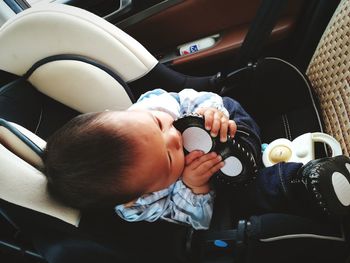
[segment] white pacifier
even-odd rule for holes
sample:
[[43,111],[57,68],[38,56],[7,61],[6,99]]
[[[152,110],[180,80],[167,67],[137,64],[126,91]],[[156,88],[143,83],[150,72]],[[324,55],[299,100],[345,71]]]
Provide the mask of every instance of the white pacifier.
[[266,148],[263,153],[262,159],[265,167],[271,166],[279,162],[300,162],[305,164],[311,160],[315,159],[315,155],[314,144],[316,142],[326,143],[330,147],[332,151],[332,156],[342,155],[341,147],[339,143],[336,139],[329,135],[324,133],[318,132],[308,133],[301,135],[293,140],[293,141],[283,138],[278,139],[270,143]]

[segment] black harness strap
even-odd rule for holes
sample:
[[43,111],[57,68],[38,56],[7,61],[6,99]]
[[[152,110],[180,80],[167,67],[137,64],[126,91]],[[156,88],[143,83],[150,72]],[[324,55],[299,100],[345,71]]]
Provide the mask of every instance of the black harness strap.
[[261,52],[274,27],[275,26],[280,15],[286,6],[288,0],[263,0],[252,23],[241,47],[235,64],[236,68],[244,66],[248,63],[257,59],[261,54]]

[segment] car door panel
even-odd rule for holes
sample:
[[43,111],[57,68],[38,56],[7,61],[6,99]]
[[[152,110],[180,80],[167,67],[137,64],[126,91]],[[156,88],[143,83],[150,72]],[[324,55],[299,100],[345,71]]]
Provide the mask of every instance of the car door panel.
[[[257,0],[244,1],[240,0],[186,0],[143,20],[138,23],[129,26],[123,29],[139,41],[161,61],[166,62],[173,66],[190,65],[202,62],[223,58],[230,54],[234,54],[240,46],[249,27],[250,23],[255,16],[261,1]],[[289,1],[289,4],[273,32],[271,40],[276,41],[284,39],[292,32],[302,7],[305,1],[303,0]],[[201,38],[210,36],[216,34],[220,35],[215,45],[209,49],[183,56],[179,55],[177,47],[182,44],[197,40]]]
[[[251,0],[247,1],[241,0],[100,0],[96,1],[90,0],[47,0],[51,2],[65,3],[83,8],[103,17],[131,35],[147,48],[159,61],[180,70],[200,65],[204,67],[213,67],[214,63],[218,66],[230,60],[234,60],[234,56],[242,44],[251,22],[263,0]],[[281,16],[270,38],[269,42],[273,44],[281,42],[292,34],[306,0],[294,0],[289,2],[285,12]],[[212,41],[213,45],[209,48],[205,48],[193,53],[187,50],[185,55],[179,52],[180,48],[189,43],[196,43],[203,38]],[[278,47],[284,49],[283,43]],[[39,1],[29,0],[34,3]],[[216,36],[213,41],[212,35]]]
[[[214,47],[204,50],[201,52],[191,54],[183,56],[179,56],[174,59],[171,63],[171,65],[176,66],[180,66],[186,64],[192,64],[199,61],[205,62],[206,61],[210,62],[212,60],[218,59],[232,55],[236,54],[243,42],[243,40],[248,30],[248,27],[243,25],[244,26],[237,26],[236,28],[228,30],[222,34],[220,39]],[[294,23],[293,18],[285,18],[281,19],[273,30],[270,40],[272,42],[280,40],[284,38],[289,34],[293,27]]]

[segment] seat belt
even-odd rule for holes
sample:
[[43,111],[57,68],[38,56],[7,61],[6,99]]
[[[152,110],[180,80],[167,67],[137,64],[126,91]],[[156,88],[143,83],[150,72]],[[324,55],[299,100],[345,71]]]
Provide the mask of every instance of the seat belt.
[[256,15],[251,24],[240,49],[235,64],[235,68],[246,66],[249,62],[256,61],[259,57],[263,48],[267,41],[280,15],[285,8],[289,0],[263,0],[258,10]]
[[247,33],[239,50],[235,61],[233,64],[234,71],[222,71],[217,78],[219,83],[221,83],[221,88],[216,92],[222,96],[226,96],[232,88],[230,85],[231,81],[230,77],[240,72],[250,68],[257,60],[261,55],[263,48],[271,34],[272,31],[280,15],[288,3],[288,0],[262,0],[261,4],[258,9],[256,15],[252,21]]

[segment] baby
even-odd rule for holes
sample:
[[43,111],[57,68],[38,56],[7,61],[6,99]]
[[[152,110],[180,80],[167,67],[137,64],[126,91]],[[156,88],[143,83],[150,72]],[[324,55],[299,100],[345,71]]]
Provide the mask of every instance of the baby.
[[[185,156],[184,154],[181,135],[173,125],[174,120],[185,114],[196,113],[204,117],[205,127],[213,137],[219,136],[222,142],[227,141],[227,135],[234,137],[237,126],[243,126],[254,135],[249,142],[254,152],[260,152],[259,129],[255,122],[235,100],[208,92],[200,92],[190,89],[186,89],[178,93],[168,93],[160,88],[141,95],[137,102],[126,111],[111,111],[83,114],[71,120],[53,135],[48,141],[44,156],[45,172],[48,178],[48,188],[51,194],[70,206],[83,209],[99,206],[113,206],[120,217],[131,222],[143,220],[151,222],[161,219],[172,222],[190,225],[196,229],[208,229],[213,212],[214,192],[210,187],[210,179],[224,164],[221,157],[213,152],[205,154],[200,151],[194,151]],[[259,192],[278,193],[263,200],[263,206],[267,206],[265,200],[279,200],[288,184],[287,180],[295,182],[298,170],[303,164],[285,163],[277,167],[269,168],[258,177],[257,183],[262,182]],[[265,178],[282,178],[287,181],[274,180],[266,184]]]

